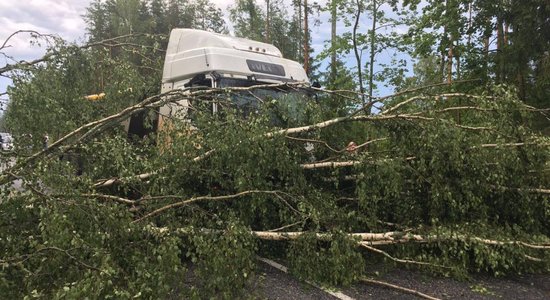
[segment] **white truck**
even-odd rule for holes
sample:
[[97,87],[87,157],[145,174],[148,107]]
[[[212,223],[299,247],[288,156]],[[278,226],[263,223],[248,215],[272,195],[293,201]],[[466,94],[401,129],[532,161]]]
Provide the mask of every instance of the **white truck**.
[[[163,93],[176,89],[199,87],[215,88],[232,87],[246,87],[263,84],[292,83],[301,82],[309,84],[308,78],[302,66],[297,62],[283,58],[281,51],[272,45],[260,42],[200,30],[188,29],[173,29],[170,35],[164,63],[161,91]],[[170,103],[160,108],[155,131],[162,130],[168,118],[185,116],[190,103],[186,100],[182,100],[176,103]],[[244,107],[254,101],[251,97],[244,94],[233,98],[237,105]],[[131,120],[128,125],[129,132],[136,132],[142,129],[137,120]],[[218,104],[212,103],[211,112],[216,113],[219,109]],[[258,93],[274,93],[266,90]]]

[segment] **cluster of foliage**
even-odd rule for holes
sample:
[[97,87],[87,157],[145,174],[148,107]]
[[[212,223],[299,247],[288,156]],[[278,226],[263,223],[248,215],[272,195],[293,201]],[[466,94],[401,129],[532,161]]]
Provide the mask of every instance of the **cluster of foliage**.
[[[4,113],[6,120],[6,127],[14,134],[21,138],[17,140],[27,144],[31,141],[34,146],[41,147],[44,135],[48,134],[52,140],[58,139],[65,134],[81,125],[109,115],[126,107],[150,95],[156,94],[159,88],[157,83],[160,77],[159,71],[150,72],[153,68],[157,69],[160,65],[160,59],[137,65],[131,62],[131,55],[121,54],[114,58],[109,48],[86,49],[61,42],[52,49],[56,54],[48,63],[20,71],[12,77],[13,85],[10,89],[10,100],[8,110]],[[96,102],[84,100],[84,96],[96,94],[101,92],[109,95],[104,101]],[[146,53],[150,56],[158,56],[159,51],[155,53]],[[123,38],[118,42],[124,42]],[[151,41],[156,38],[150,37]]]
[[439,60],[440,76],[448,80],[466,78],[478,78],[516,86],[520,99],[529,103],[547,107],[548,83],[548,54],[546,50],[550,44],[549,22],[550,5],[544,1],[528,1],[518,5],[508,1],[447,0],[449,1],[406,1],[406,5],[416,11],[418,6],[422,6],[422,14],[409,28],[409,39],[414,46],[415,54],[423,58],[433,57]]
[[[367,274],[366,264],[387,259],[388,263],[405,263],[438,273],[463,275],[479,271],[501,274],[550,270],[550,200],[548,193],[549,140],[530,131],[528,118],[542,112],[520,102],[513,90],[496,85],[468,94],[436,87],[388,97],[381,113],[375,115],[353,112],[335,118],[335,112],[323,107],[337,96],[330,92],[304,102],[291,103],[267,97],[259,111],[246,116],[231,102],[233,90],[175,92],[164,98],[147,98],[148,110],[183,97],[195,104],[192,122],[172,119],[172,130],[159,135],[156,147],[144,141],[129,141],[115,123],[86,127],[31,160],[21,155],[17,164],[3,173],[0,227],[1,251],[0,291],[9,296],[66,297],[93,296],[107,298],[189,296],[215,296],[229,298],[239,296],[254,272],[257,255],[285,258],[295,276],[331,285],[350,284]],[[215,115],[199,104],[217,102],[225,109]],[[13,95],[23,100],[33,89],[13,89]],[[345,147],[351,140],[361,144],[356,151]],[[13,189],[12,179],[21,179],[23,188]],[[257,88],[251,87],[249,92],[264,95]],[[69,156],[77,150],[79,163]],[[352,233],[374,234],[365,238]]]

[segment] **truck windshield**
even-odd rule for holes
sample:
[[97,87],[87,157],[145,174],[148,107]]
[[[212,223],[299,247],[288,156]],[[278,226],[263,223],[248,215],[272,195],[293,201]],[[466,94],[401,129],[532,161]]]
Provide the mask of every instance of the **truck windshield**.
[[[246,118],[251,114],[258,113],[261,105],[266,105],[271,108],[272,118],[272,122],[276,125],[285,126],[289,121],[301,123],[306,117],[306,104],[310,97],[306,91],[292,88],[275,87],[273,88],[268,87],[266,88],[260,88],[244,91],[233,91],[230,96],[231,101],[230,105],[238,109]],[[221,78],[217,87],[248,87],[266,84],[261,82],[240,79],[226,78]]]

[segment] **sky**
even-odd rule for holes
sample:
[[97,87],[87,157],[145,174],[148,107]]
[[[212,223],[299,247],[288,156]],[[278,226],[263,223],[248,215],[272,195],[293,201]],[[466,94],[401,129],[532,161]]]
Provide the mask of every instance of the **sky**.
[[[0,47],[11,34],[19,30],[33,30],[45,34],[54,34],[70,42],[75,42],[81,44],[85,42],[85,30],[86,26],[83,17],[91,0],[0,0]],[[44,54],[44,46],[30,45],[30,34],[19,34],[9,39],[5,48],[0,51],[10,56],[17,61],[37,59]],[[312,28],[312,47],[317,54],[323,49],[324,41],[329,39],[330,27],[328,23],[328,15],[313,16],[320,19],[323,25]],[[225,13],[234,0],[211,0]],[[0,77],[0,100],[5,102],[6,96],[1,96],[10,82],[7,78]],[[0,67],[15,61],[0,55]],[[339,31],[347,30],[340,25]]]
[[[19,30],[33,30],[41,33],[57,35],[69,41],[78,41],[83,39],[85,28],[85,24],[81,15],[84,14],[86,8],[90,1],[88,0],[0,0],[0,46],[6,42],[6,40],[10,35]],[[44,53],[44,49],[36,45],[30,45],[30,34],[17,34],[9,40],[1,51],[10,56],[17,61],[35,59],[41,57]],[[11,82],[6,78],[0,76],[0,94],[6,91],[7,86]],[[14,62],[4,56],[0,56],[0,67]],[[0,100],[5,103],[6,96],[0,96]]]
[[[82,17],[90,0],[1,0],[0,3],[0,43],[3,43],[9,35],[19,30],[34,30],[41,33],[55,34],[70,41],[76,41],[84,36],[85,24]],[[9,41],[10,48],[4,50],[17,59],[25,59],[31,57],[35,57],[43,52],[37,47],[29,47],[29,34],[23,34],[15,37]]]

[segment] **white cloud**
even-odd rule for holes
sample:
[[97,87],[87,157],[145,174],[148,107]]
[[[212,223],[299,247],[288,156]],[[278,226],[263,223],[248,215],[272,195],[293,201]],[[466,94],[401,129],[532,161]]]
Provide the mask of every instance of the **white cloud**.
[[[85,29],[85,23],[81,16],[85,11],[86,6],[89,4],[89,0],[32,0],[28,1],[8,0],[2,0],[0,3],[0,43],[2,43],[13,33],[19,30],[33,30],[43,34],[54,34],[64,39],[71,41],[75,41],[84,35]],[[18,60],[24,60],[38,57],[42,55],[44,50],[39,47],[30,45],[30,34],[19,34],[8,41],[9,48],[5,49],[5,53],[13,57]]]
[[[30,23],[37,27],[47,30],[47,33],[56,33],[69,40],[73,39],[82,34],[85,28],[85,24],[81,16],[85,11],[86,6],[89,4],[89,0],[32,0],[28,1],[8,0],[3,0],[0,4],[1,17],[23,25],[26,23]],[[7,33],[0,22],[0,33],[4,35]]]
[[[2,45],[10,35],[19,30],[32,30],[44,34],[53,34],[69,41],[76,41],[85,35],[85,23],[82,17],[86,8],[89,4],[91,0],[31,0],[27,1],[15,0],[0,0],[0,45]],[[1,51],[19,61],[35,59],[42,56],[45,53],[44,44],[39,45],[31,45],[31,36],[27,33],[21,33],[11,38],[6,45],[9,46]],[[7,85],[11,83],[5,78],[0,79],[0,93],[6,90]],[[4,57],[0,57],[0,67],[13,62]]]

